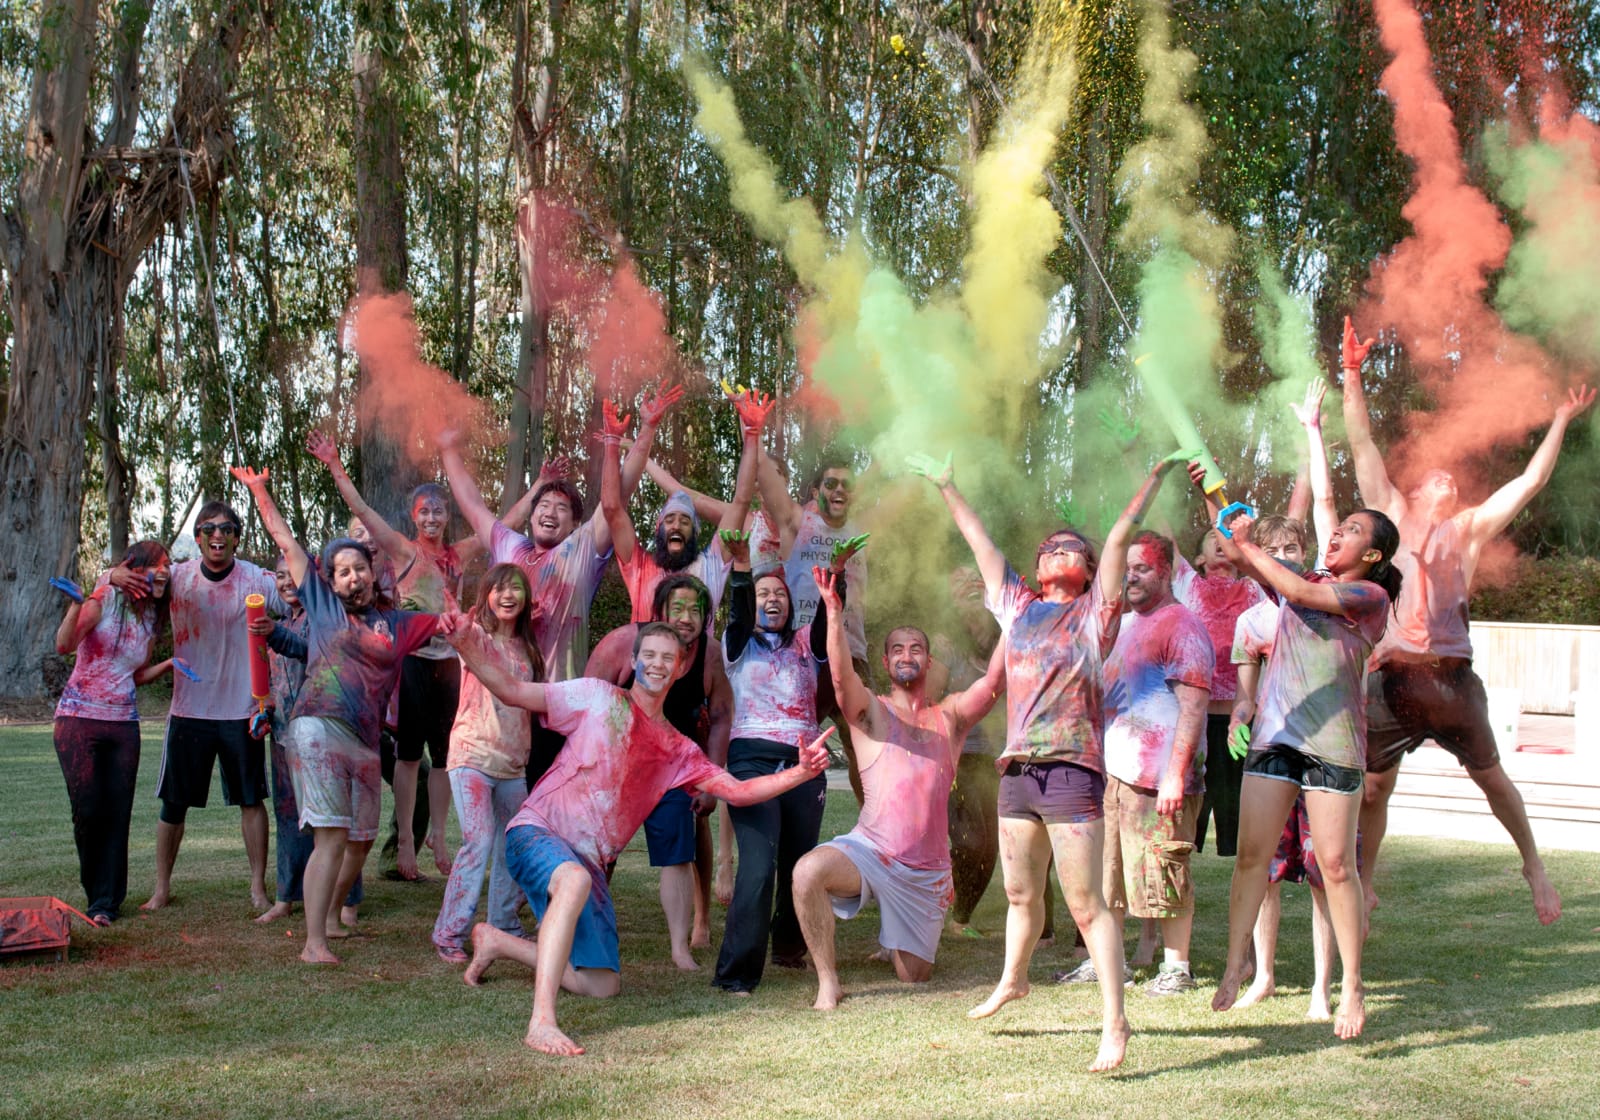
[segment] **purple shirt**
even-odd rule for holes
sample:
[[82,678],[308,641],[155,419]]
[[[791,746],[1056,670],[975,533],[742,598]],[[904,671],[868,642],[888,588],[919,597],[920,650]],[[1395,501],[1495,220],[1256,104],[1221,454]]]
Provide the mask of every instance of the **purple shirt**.
[[[1210,690],[1215,660],[1210,637],[1197,615],[1174,600],[1146,614],[1133,612],[1123,615],[1115,646],[1104,667],[1106,717],[1105,772],[1130,785],[1155,790],[1167,772],[1173,753],[1180,707],[1174,684]],[[1204,793],[1204,749],[1197,749],[1184,785],[1185,794]]]
[[305,677],[295,702],[294,719],[313,716],[337,720],[348,726],[364,744],[377,751],[384,710],[398,679],[403,657],[424,645],[436,633],[437,615],[373,607],[353,616],[321,575],[309,565],[306,578],[297,591],[307,619],[308,654]]
[[986,604],[998,621],[1008,646],[1005,654],[1008,734],[1002,759],[1017,757],[1074,763],[1099,773],[1104,773],[1102,664],[1117,638],[1122,597],[1105,600],[1095,579],[1086,593],[1066,604],[1044,601],[1008,566],[996,599]]

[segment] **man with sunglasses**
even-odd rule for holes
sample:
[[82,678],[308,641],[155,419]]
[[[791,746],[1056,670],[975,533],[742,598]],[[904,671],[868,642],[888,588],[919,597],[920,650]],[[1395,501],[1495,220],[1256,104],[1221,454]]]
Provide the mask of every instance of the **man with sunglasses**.
[[[169,591],[175,656],[193,667],[200,680],[176,674],[157,788],[161,806],[157,829],[155,890],[141,909],[152,911],[166,906],[171,897],[171,875],[184,834],[187,810],[207,806],[213,768],[220,763],[224,802],[240,808],[242,836],[250,868],[251,902],[258,912],[272,905],[266,890],[268,786],[264,743],[249,736],[249,720],[255,708],[251,693],[245,603],[248,594],[261,593],[274,615],[289,613],[277,593],[274,573],[236,557],[242,522],[236,511],[224,501],[206,502],[197,513],[194,530],[199,558],[174,564]],[[120,566],[109,573],[110,583],[133,598],[146,593],[142,574]]]
[[[817,611],[819,594],[813,574],[814,568],[830,569],[837,546],[847,555],[844,568],[850,590],[843,618],[850,654],[859,678],[869,679],[865,625],[867,570],[860,548],[862,533],[850,517],[855,478],[847,460],[827,456],[820,461],[810,482],[804,506],[790,496],[787,483],[771,456],[763,456],[757,472],[762,504],[778,529],[780,540],[789,545],[784,562],[784,573],[792,602],[792,624],[797,630],[809,626]],[[847,720],[835,718],[847,762],[850,782],[858,804],[863,801],[863,790]],[[817,702],[819,722],[840,714],[830,679],[825,673],[819,683]]]

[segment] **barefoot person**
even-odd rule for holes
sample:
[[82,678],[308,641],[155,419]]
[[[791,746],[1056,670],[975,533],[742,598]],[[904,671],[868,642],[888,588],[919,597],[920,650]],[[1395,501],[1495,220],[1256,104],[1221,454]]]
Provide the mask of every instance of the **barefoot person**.
[[558,991],[603,998],[617,994],[620,986],[620,958],[615,918],[603,867],[617,856],[667,790],[686,786],[743,805],[769,799],[817,778],[828,762],[820,740],[801,746],[796,767],[741,783],[713,764],[691,740],[672,729],[662,710],[671,683],[688,668],[677,632],[666,623],[646,623],[636,637],[634,685],[626,692],[602,681],[585,679],[547,685],[515,681],[485,656],[481,630],[454,614],[444,623],[467,665],[502,702],[535,712],[567,739],[564,747],[511,822],[506,841],[508,865],[540,921],[536,945],[480,923],[473,931],[473,961],[464,979],[475,985],[494,959],[509,958],[535,969],[533,1009],[524,1042],[531,1048],[558,1056],[584,1052],[556,1024]]
[[129,838],[140,751],[136,686],[156,679],[171,669],[171,660],[148,663],[154,644],[167,622],[171,563],[165,548],[157,541],[142,541],[130,547],[119,565],[142,581],[147,594],[135,601],[109,584],[96,588],[87,598],[69,581],[56,583],[70,600],[55,637],[58,654],[76,653],[75,664],[56,707],[53,729],[54,745],[67,787],[87,915],[97,925],[106,926],[118,919],[126,896]]
[[396,610],[378,592],[368,547],[346,537],[325,546],[321,573],[295,538],[267,490],[267,474],[238,466],[232,472],[250,490],[267,530],[284,554],[307,618],[308,655],[305,681],[296,699],[288,732],[293,744],[293,776],[302,827],[314,830],[314,850],[305,872],[306,941],[300,958],[307,963],[339,964],[327,941],[342,934],[332,907],[334,899],[346,897],[358,878],[378,830],[381,800],[379,737],[384,708],[399,676],[401,659],[427,642],[436,631],[437,615]]
[[902,982],[917,983],[929,980],[953,890],[948,831],[948,799],[965,735],[994,705],[1004,681],[1003,652],[995,650],[985,675],[971,686],[935,704],[928,699],[929,640],[921,629],[902,625],[885,637],[883,664],[892,684],[888,697],[873,696],[854,668],[849,656],[841,603],[832,575],[818,567],[813,577],[827,613],[828,662],[843,717],[852,727],[865,797],[855,828],[802,856],[793,873],[794,906],[818,976],[817,1010],[833,1010],[842,997],[834,944],[834,918],[849,920],[875,899],[880,909],[879,945],[890,955],[897,976]]
[[[432,937],[438,956],[450,964],[466,962],[465,941],[481,895],[486,872],[489,880],[488,916],[491,926],[514,937],[524,933],[518,913],[523,897],[507,867],[504,844],[506,827],[526,796],[525,768],[532,741],[532,719],[527,709],[505,704],[492,694],[469,669],[463,675],[461,696],[451,732],[447,771],[463,839],[450,873]],[[525,573],[514,564],[497,564],[480,580],[477,601],[469,616],[485,635],[480,653],[513,680],[525,682],[541,680],[544,669],[533,632],[531,590]]]
[[1480,554],[1550,480],[1568,424],[1594,402],[1596,393],[1586,385],[1573,389],[1555,409],[1550,428],[1522,474],[1499,488],[1479,505],[1462,508],[1453,476],[1442,470],[1430,470],[1408,494],[1393,484],[1372,435],[1359,370],[1373,342],[1360,342],[1347,317],[1342,352],[1344,371],[1344,416],[1360,491],[1369,504],[1385,512],[1398,526],[1407,546],[1394,561],[1406,580],[1393,622],[1375,654],[1367,689],[1370,749],[1361,823],[1368,909],[1378,905],[1373,884],[1388,811],[1402,757],[1428,739],[1438,743],[1461,762],[1518,848],[1539,922],[1549,924],[1560,918],[1561,899],[1543,867],[1522,798],[1502,767],[1491,729],[1484,685],[1473,669],[1467,600]]
[[[268,844],[266,755],[264,743],[251,737],[248,728],[254,708],[250,688],[245,599],[250,593],[261,593],[274,613],[283,613],[271,573],[235,556],[243,522],[225,501],[205,502],[197,513],[194,532],[200,559],[174,564],[168,591],[176,657],[194,668],[200,680],[180,674],[175,680],[157,790],[161,805],[157,827],[155,891],[140,909],[157,910],[170,902],[172,874],[184,834],[188,810],[207,805],[213,769],[220,768],[224,803],[240,808],[241,832],[248,861],[251,904],[258,913],[270,907],[265,882]],[[120,565],[108,573],[109,583],[135,601],[148,593],[143,574]]]
[[[672,625],[684,646],[689,669],[671,685],[663,704],[663,714],[676,730],[696,742],[716,766],[726,766],[734,706],[732,690],[719,651],[713,649],[707,626],[710,596],[704,584],[686,572],[667,575],[655,587],[651,621]],[[668,929],[672,960],[681,970],[698,970],[691,949],[709,947],[711,848],[707,819],[717,800],[701,793],[692,798],[681,789],[669,790],[644,821],[649,865],[660,868],[659,894]],[[637,637],[637,626],[616,630],[600,643],[585,670],[585,676],[605,680],[627,690],[636,682],[633,661],[617,664],[614,634],[628,632]]]
[[941,463],[916,455],[910,467],[936,484],[973,553],[1005,642],[1008,739],[997,765],[1004,767],[999,800],[1001,861],[1008,902],[1004,974],[992,995],[968,1014],[974,1019],[994,1015],[1005,1003],[1028,995],[1027,969],[1044,920],[1044,892],[1052,851],[1064,896],[1098,973],[1103,1004],[1102,1037],[1091,1071],[1107,1071],[1122,1063],[1130,1033],[1123,1006],[1124,958],[1120,927],[1104,900],[1100,882],[1104,832],[1103,705],[1100,667],[1114,644],[1121,613],[1121,592],[1129,541],[1168,471],[1182,456],[1170,456],[1155,468],[1107,536],[1105,561],[1097,567],[1089,541],[1072,528],[1055,531],[1040,544],[1036,558],[1037,594],[1012,569],[954,483],[950,456]]
[[[1270,865],[1286,820],[1303,789],[1310,828],[1326,889],[1342,968],[1336,1035],[1347,1040],[1361,1034],[1365,1019],[1361,969],[1363,930],[1362,894],[1356,859],[1357,822],[1366,756],[1366,726],[1361,700],[1366,659],[1383,632],[1402,578],[1392,562],[1400,543],[1394,524],[1381,512],[1359,509],[1330,534],[1324,557],[1326,568],[1305,579],[1279,564],[1251,541],[1249,516],[1236,516],[1222,544],[1235,564],[1282,601],[1270,659],[1264,674],[1241,794],[1240,840],[1230,892],[1228,961],[1212,1003],[1214,1010],[1227,1011],[1236,1001],[1253,930],[1267,886]],[[1314,493],[1328,472],[1319,423],[1310,427]]]
[[[1106,778],[1103,892],[1120,925],[1125,914],[1159,926],[1164,957],[1157,974],[1145,987],[1146,994],[1164,997],[1194,990],[1189,954],[1195,899],[1190,864],[1204,790],[1201,751],[1214,655],[1208,633],[1198,617],[1171,595],[1175,549],[1171,539],[1143,530],[1128,549],[1125,597],[1130,611],[1123,615],[1114,647],[1103,668],[1106,722],[1104,753]],[[1067,980],[1096,980],[1092,959],[1068,976]],[[1149,964],[1154,946],[1142,933],[1140,959]]]

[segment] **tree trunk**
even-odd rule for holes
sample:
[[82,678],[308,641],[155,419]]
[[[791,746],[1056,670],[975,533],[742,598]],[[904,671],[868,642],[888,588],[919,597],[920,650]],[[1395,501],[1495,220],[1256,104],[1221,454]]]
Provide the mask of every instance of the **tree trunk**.
[[103,383],[119,350],[125,290],[147,248],[188,204],[183,170],[197,199],[209,199],[231,170],[232,136],[227,102],[253,23],[251,6],[241,0],[226,7],[183,65],[166,135],[157,152],[139,154],[137,176],[119,153],[89,148],[89,122],[101,119],[102,109],[88,101],[90,69],[99,27],[99,6],[91,0],[51,0],[41,5],[37,59],[24,142],[24,166],[14,206],[4,212],[4,242],[9,274],[9,308],[14,329],[6,413],[0,430],[0,631],[17,637],[0,647],[0,697],[40,697],[59,679],[63,662],[52,651],[60,603],[47,586],[49,576],[75,574],[88,423],[96,383]]
[[537,477],[544,458],[545,420],[549,382],[549,307],[538,276],[538,233],[532,194],[545,184],[550,125],[559,83],[561,36],[564,12],[563,0],[548,0],[539,48],[541,57],[530,98],[527,82],[531,49],[527,0],[516,5],[514,20],[513,106],[522,194],[518,242],[521,284],[519,299],[520,325],[516,390],[513,399],[501,499],[502,512],[509,507]]
[[[399,64],[394,54],[402,40],[394,0],[377,0],[357,6],[352,62],[355,93],[353,152],[356,182],[356,254],[358,290],[362,295],[403,292],[407,286],[406,182],[401,147],[402,113],[394,85]],[[357,433],[360,455],[359,481],[364,499],[391,524],[399,526],[408,510],[406,500],[420,475],[392,438],[358,414]],[[356,382],[358,396],[368,390],[372,372],[358,357]]]

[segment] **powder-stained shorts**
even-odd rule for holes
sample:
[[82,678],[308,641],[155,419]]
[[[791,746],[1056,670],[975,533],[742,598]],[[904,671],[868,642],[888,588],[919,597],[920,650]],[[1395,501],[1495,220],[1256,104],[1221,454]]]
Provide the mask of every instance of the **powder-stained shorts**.
[[1105,793],[1105,836],[1103,850],[1103,891],[1109,904],[1139,918],[1170,918],[1194,912],[1194,888],[1190,865],[1203,794],[1185,795],[1178,813],[1170,816],[1157,813],[1157,792],[1133,786],[1108,775]]
[[880,912],[879,942],[885,949],[906,952],[931,963],[935,959],[945,916],[954,896],[950,869],[914,869],[884,854],[862,836],[852,832],[837,837],[818,847],[833,847],[848,856],[863,881],[860,895],[845,897],[829,895],[834,914],[841,920],[853,919],[873,898],[878,901]]
[[577,855],[568,843],[552,832],[534,825],[519,825],[508,829],[506,836],[506,867],[526,896],[537,919],[542,923],[548,906],[550,880],[563,863],[574,863],[588,872],[591,882],[590,894],[578,916],[568,962],[575,968],[601,968],[620,973],[620,949],[615,914],[604,875]]
[[1393,663],[1367,674],[1367,772],[1380,773],[1396,768],[1405,754],[1431,739],[1455,756],[1469,770],[1490,769],[1500,761],[1490,721],[1485,687],[1467,659],[1443,658],[1437,665]]
[[1360,768],[1342,766],[1331,763],[1286,744],[1270,744],[1263,750],[1252,749],[1245,761],[1245,775],[1294,784],[1307,791],[1329,792],[1345,795],[1359,795],[1363,789],[1364,773]]
[[268,795],[265,744],[249,735],[247,719],[221,720],[171,716],[168,721],[156,796],[165,802],[188,808],[204,808],[207,803],[213,768],[219,765],[225,805],[250,807],[264,802]]
[[[1325,889],[1323,877],[1314,850],[1305,798],[1303,793],[1297,799],[1288,817],[1276,851],[1269,865],[1269,881],[1274,883],[1283,882],[1303,882],[1318,890]],[[1358,876],[1362,870],[1360,855],[1360,836],[1358,831],[1355,849]]]
[[1014,759],[1007,766],[1000,780],[998,811],[1001,818],[1032,820],[1047,824],[1078,824],[1094,822],[1103,816],[1104,776],[1081,766],[1060,761],[1030,762]]
[[680,787],[666,792],[643,823],[650,867],[666,867],[693,863],[695,858],[696,820],[690,795]]
[[367,842],[377,839],[382,795],[381,764],[378,752],[364,745],[350,728],[339,721],[317,717],[302,717],[291,720],[289,757],[301,828],[347,828],[350,842]]

